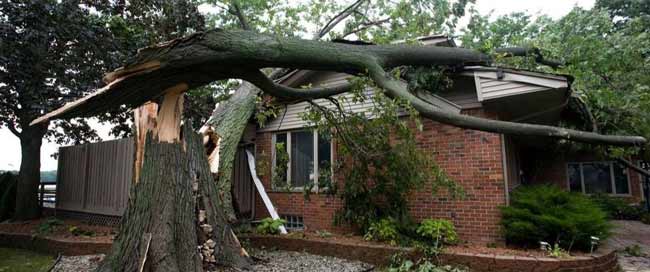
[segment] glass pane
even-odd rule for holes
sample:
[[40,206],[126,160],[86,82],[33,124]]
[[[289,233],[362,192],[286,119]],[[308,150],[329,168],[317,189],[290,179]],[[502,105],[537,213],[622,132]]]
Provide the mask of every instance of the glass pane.
[[580,167],[579,164],[575,163],[569,163],[568,166],[568,170],[569,186],[571,191],[574,192],[582,192],[581,183]]
[[313,182],[314,178],[314,140],[313,132],[309,131],[302,131],[298,132],[292,132],[291,137],[291,184],[295,187],[300,187],[309,182]]
[[628,179],[627,174],[625,170],[622,166],[615,162],[613,166],[614,170],[614,175],[616,194],[629,194]]
[[279,152],[283,152],[286,156],[284,157],[288,159],[288,155],[287,135],[286,133],[280,133],[275,135],[276,137],[275,145],[274,150],[275,157],[274,158],[274,163],[275,169],[285,169],[281,174],[281,171],[277,171],[277,173],[274,173],[274,184],[282,182],[277,182],[278,180],[280,181],[284,180],[286,185],[288,165],[282,166],[278,166],[277,158]]
[[583,163],[583,174],[584,178],[585,192],[589,194],[600,193],[612,193],[611,180],[611,176],[609,163],[595,162],[597,163]]
[[318,160],[319,170],[320,172],[325,171],[329,171],[329,169],[331,165],[331,149],[330,138],[328,137],[323,137],[326,135],[321,135],[321,133],[319,133],[318,142]]

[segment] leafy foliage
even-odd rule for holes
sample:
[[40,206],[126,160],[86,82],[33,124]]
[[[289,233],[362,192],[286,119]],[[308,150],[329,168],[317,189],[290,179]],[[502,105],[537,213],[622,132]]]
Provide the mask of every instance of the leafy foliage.
[[256,229],[257,233],[262,234],[279,234],[280,232],[280,228],[284,223],[285,225],[286,221],[282,219],[273,219],[269,217],[263,219],[257,227]]
[[[372,224],[389,217],[399,222],[412,222],[408,213],[407,200],[408,194],[415,189],[421,189],[426,183],[430,184],[432,193],[436,193],[439,187],[444,187],[454,196],[462,194],[462,190],[438,167],[431,155],[418,148],[415,139],[415,132],[421,128],[417,113],[405,102],[388,98],[379,90],[375,89],[367,79],[354,80],[354,94],[351,98],[331,99],[331,103],[335,105],[335,110],[314,104],[302,117],[316,126],[319,131],[334,131],[333,135],[337,140],[338,158],[351,158],[338,163],[345,166],[337,170],[346,178],[340,195],[344,202],[344,207],[337,213],[336,222],[347,222],[356,225],[365,233]],[[364,113],[354,112],[344,109],[345,103],[357,103],[368,100],[374,105],[369,111]],[[400,112],[409,111],[409,117],[401,117]],[[373,95],[367,95],[368,91],[372,91]]]
[[417,232],[424,240],[433,242],[435,247],[442,243],[447,244],[454,244],[458,242],[458,237],[453,224],[451,221],[442,219],[426,219],[422,221],[417,229]]
[[391,218],[384,218],[378,221],[370,223],[370,225],[364,235],[364,239],[367,240],[384,241],[388,242],[392,245],[396,245],[398,241],[399,237],[397,222]]
[[627,220],[639,220],[644,212],[644,210],[641,206],[635,205],[631,205],[623,199],[618,197],[613,197],[606,194],[596,194],[591,196],[591,200],[593,201],[607,214],[610,219]]
[[45,235],[49,234],[53,231],[58,227],[63,225],[64,223],[63,221],[59,219],[54,217],[49,217],[51,218],[48,218],[42,222],[37,226],[36,231],[37,235]]
[[91,230],[87,230],[79,227],[77,226],[69,226],[68,231],[71,234],[75,236],[95,236],[95,232]]
[[440,265],[435,264],[426,258],[422,258],[414,262],[408,259],[404,258],[404,256],[400,254],[396,254],[391,256],[390,260],[390,264],[387,271],[392,272],[407,272],[411,271],[420,272],[465,272],[470,270],[466,267],[462,266]]
[[[470,22],[461,39],[464,46],[489,52],[495,48],[513,46],[533,46],[543,49],[542,54],[549,59],[559,60],[567,64],[556,70],[535,64],[531,57],[521,58],[506,58],[499,61],[499,65],[573,75],[572,90],[586,102],[590,109],[600,133],[650,136],[650,115],[646,109],[650,106],[650,78],[647,72],[650,68],[649,56],[650,40],[647,30],[650,25],[650,20],[644,7],[648,5],[645,1],[623,0],[614,1],[599,1],[594,9],[587,10],[577,7],[565,16],[557,20],[553,20],[545,16],[532,20],[530,15],[522,13],[515,13],[499,17],[492,21],[486,16],[473,12]],[[637,152],[639,148],[629,148],[625,149],[608,147],[599,149],[604,153],[622,156]],[[650,149],[646,148],[645,158],[650,160]],[[580,129],[593,129],[590,127],[584,127]]]
[[555,186],[547,185],[521,187],[513,192],[510,206],[502,207],[502,224],[507,242],[524,246],[536,246],[541,241],[559,244],[563,248],[569,250],[573,248],[588,250],[591,244],[591,236],[599,237],[602,241],[608,237],[610,226],[606,219],[606,214],[593,202],[583,195],[565,191]]
[[273,185],[275,189],[289,189],[289,185],[287,179],[287,173],[289,161],[289,155],[285,146],[285,143],[276,143],[275,148],[275,165],[273,173],[272,178]]

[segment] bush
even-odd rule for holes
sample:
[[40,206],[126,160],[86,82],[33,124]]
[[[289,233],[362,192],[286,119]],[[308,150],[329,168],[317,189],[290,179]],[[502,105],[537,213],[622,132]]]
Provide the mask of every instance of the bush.
[[384,218],[380,220],[375,222],[371,222],[364,236],[364,240],[386,241],[393,245],[396,245],[399,239],[398,226],[394,219],[390,218]]
[[552,244],[557,243],[563,248],[570,250],[576,248],[583,250],[589,250],[591,245],[591,236],[595,236],[603,240],[608,236],[611,227],[606,219],[606,214],[590,199],[580,194],[567,192],[555,186],[545,185],[541,186],[527,186],[519,188],[513,192],[510,206],[502,207],[502,224],[506,240],[510,243],[523,246],[537,246],[541,240]]
[[263,219],[257,227],[256,229],[258,234],[276,234],[280,233],[280,226],[281,226],[286,223],[286,221],[282,219],[273,219],[269,217]]
[[16,198],[17,176],[9,172],[4,173],[0,174],[0,222],[10,218],[14,215],[15,209]]
[[417,229],[417,233],[423,240],[428,241],[432,241],[436,247],[441,243],[444,244],[454,244],[458,242],[458,237],[454,227],[453,223],[448,220],[440,219],[426,219],[422,221]]
[[59,219],[54,217],[52,217],[48,218],[39,224],[36,229],[36,234],[39,235],[45,235],[49,234],[59,226],[61,226],[65,223],[63,221]]
[[640,206],[633,206],[628,203],[623,199],[618,197],[614,197],[604,194],[595,194],[590,197],[608,216],[610,219],[627,220],[640,220],[641,216],[644,211]]

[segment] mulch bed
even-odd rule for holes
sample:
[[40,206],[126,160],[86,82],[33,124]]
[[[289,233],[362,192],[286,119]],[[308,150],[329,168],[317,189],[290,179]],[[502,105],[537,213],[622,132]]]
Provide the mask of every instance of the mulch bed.
[[[112,243],[114,238],[116,229],[112,227],[88,224],[80,220],[66,219],[62,219],[63,224],[58,226],[54,226],[49,233],[41,234],[38,233],[38,229],[39,225],[47,221],[49,218],[41,218],[41,219],[19,222],[6,222],[0,223],[0,233],[9,233],[30,235],[69,241],[85,241],[107,243]],[[94,233],[91,235],[75,235],[70,232],[70,227],[74,226],[79,229]]]

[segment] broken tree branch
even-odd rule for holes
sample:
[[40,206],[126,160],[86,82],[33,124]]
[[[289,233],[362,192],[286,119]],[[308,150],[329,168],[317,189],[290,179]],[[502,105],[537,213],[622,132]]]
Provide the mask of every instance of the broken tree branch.
[[[217,29],[141,50],[135,63],[123,69],[127,71],[132,67],[152,62],[161,64],[157,67],[124,74],[107,86],[94,93],[35,120],[34,124],[54,118],[68,118],[96,114],[124,104],[133,107],[162,95],[162,91],[183,82],[189,89],[217,80],[240,77],[250,71],[270,67],[278,67],[339,72],[351,74],[367,74],[392,97],[399,97],[408,101],[425,117],[435,121],[464,128],[515,135],[540,136],[598,144],[619,145],[641,145],[647,141],[642,137],[632,136],[611,136],[550,126],[516,123],[474,117],[440,110],[410,93],[403,82],[389,78],[384,71],[399,66],[432,66],[437,65],[458,66],[478,64],[489,65],[492,59],[481,53],[470,49],[411,45],[367,45],[332,43],[274,36],[246,31],[230,31]],[[284,91],[258,77],[258,83],[266,84],[270,92]]]

